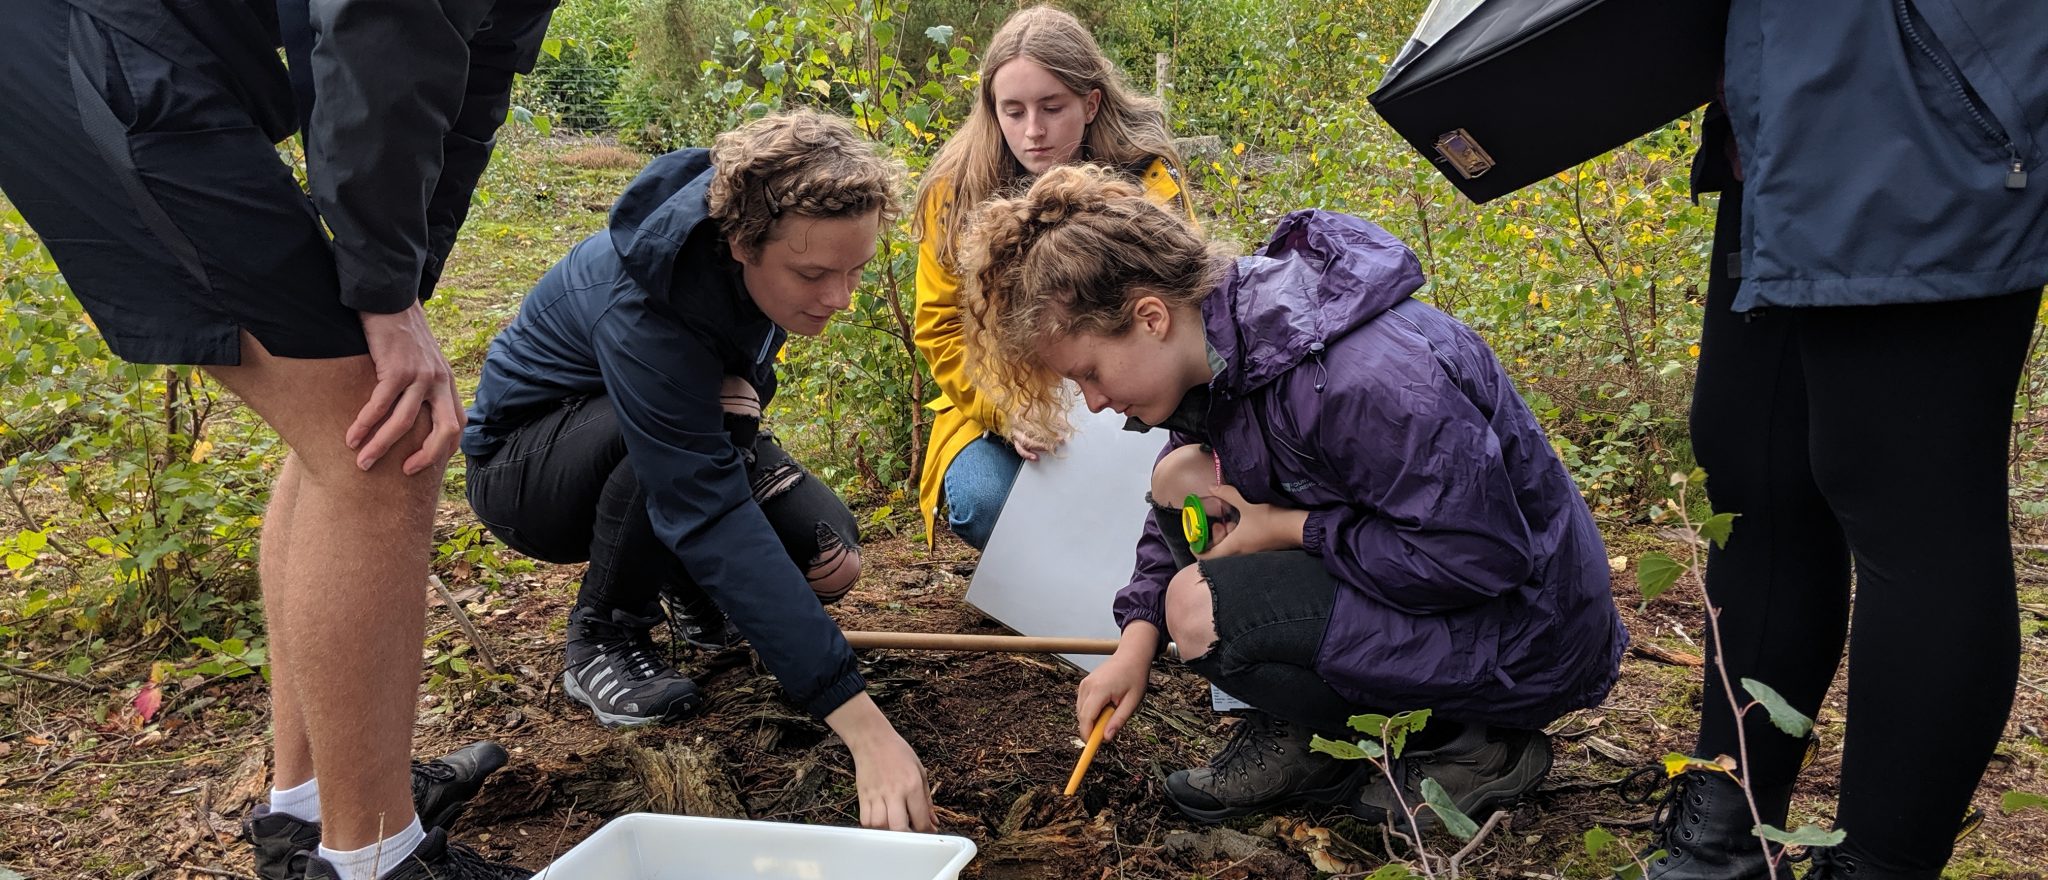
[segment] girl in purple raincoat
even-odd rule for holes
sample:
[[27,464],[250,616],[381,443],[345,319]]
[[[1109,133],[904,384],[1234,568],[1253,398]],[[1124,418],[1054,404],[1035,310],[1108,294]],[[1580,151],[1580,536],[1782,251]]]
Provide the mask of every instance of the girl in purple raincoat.
[[1626,636],[1611,595],[1607,559],[1589,511],[1534,418],[1485,344],[1467,327],[1410,295],[1424,283],[1414,252],[1370,221],[1318,210],[1289,214],[1255,254],[1233,260],[1132,186],[1099,169],[1068,167],[1047,172],[1023,195],[984,206],[968,247],[969,362],[1006,407],[1059,432],[1063,378],[1075,381],[1091,410],[1115,409],[1137,429],[1170,428],[1166,451],[1202,442],[1216,463],[1215,494],[1236,513],[1231,529],[1197,558],[1181,536],[1179,499],[1156,497],[1131,580],[1113,604],[1123,634],[1117,653],[1081,683],[1076,705],[1084,730],[1108,704],[1117,707],[1107,732],[1113,738],[1144,696],[1151,662],[1172,639],[1188,667],[1254,708],[1209,766],[1171,774],[1167,794],[1187,814],[1209,822],[1294,801],[1348,805],[1366,819],[1397,813],[1394,784],[1361,762],[1342,762],[1309,749],[1311,734],[1354,740],[1349,716],[1431,708],[1431,723],[1393,768],[1407,804],[1418,803],[1420,780],[1435,777],[1468,814],[1504,807],[1535,787],[1551,765],[1545,726],[1565,713],[1598,704],[1615,680]]

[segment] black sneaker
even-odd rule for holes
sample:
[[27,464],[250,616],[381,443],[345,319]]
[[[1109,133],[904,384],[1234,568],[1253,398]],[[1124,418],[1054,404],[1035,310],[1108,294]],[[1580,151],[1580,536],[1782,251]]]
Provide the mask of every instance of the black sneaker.
[[724,613],[700,588],[689,587],[663,591],[663,604],[668,614],[671,633],[685,642],[705,651],[718,652],[737,646],[743,639]]
[[1255,711],[1247,714],[1235,727],[1230,740],[1207,767],[1173,772],[1166,781],[1166,795],[1184,814],[1201,821],[1210,823],[1295,802],[1342,804],[1349,796],[1358,777],[1359,765],[1310,750],[1311,732],[1270,714]]
[[696,685],[662,658],[649,636],[654,620],[615,610],[609,613],[589,608],[577,608],[571,616],[567,634],[567,667],[563,675],[564,692],[590,709],[606,727],[631,727],[680,718],[692,713],[703,701]]
[[[415,809],[424,828],[451,829],[489,775],[504,766],[509,756],[504,749],[491,741],[478,741],[434,761],[412,763],[411,786]],[[267,804],[261,804],[243,825],[244,838],[252,845],[257,876],[263,880],[297,880],[304,874],[291,871],[290,858],[296,852],[315,849],[320,841],[321,825],[288,814],[272,813]]]
[[[489,861],[468,847],[448,843],[443,829],[429,830],[414,852],[398,859],[396,864],[381,873],[380,880],[531,880],[533,873],[524,869]],[[293,857],[292,864],[306,880],[339,880],[339,871],[312,851],[302,851]]]
[[[1452,740],[1432,749],[1410,749],[1394,760],[1390,773],[1383,774],[1372,768],[1372,779],[1361,786],[1351,808],[1354,815],[1369,822],[1393,820],[1396,827],[1406,832],[1410,824],[1401,802],[1411,811],[1423,802],[1420,786],[1425,778],[1437,780],[1458,810],[1480,822],[1493,811],[1510,806],[1537,786],[1549,771],[1552,763],[1548,737],[1539,731],[1495,728],[1470,723]],[[1433,810],[1421,810],[1417,821],[1425,831],[1438,825]],[[1401,781],[1400,799],[1396,799],[1390,776]]]

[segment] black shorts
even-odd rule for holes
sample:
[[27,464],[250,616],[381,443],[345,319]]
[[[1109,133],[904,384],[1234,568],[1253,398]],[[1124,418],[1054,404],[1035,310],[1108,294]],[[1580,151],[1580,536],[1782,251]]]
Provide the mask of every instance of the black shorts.
[[1349,716],[1382,710],[1353,703],[1333,689],[1316,671],[1316,662],[1335,607],[1337,584],[1320,560],[1300,550],[1268,551],[1196,561],[1181,533],[1179,509],[1154,505],[1155,520],[1179,567],[1197,566],[1210,591],[1217,642],[1206,652],[1186,660],[1186,666],[1232,696],[1257,708],[1324,733],[1344,732]]
[[161,3],[120,3],[121,18],[106,21],[60,0],[16,0],[0,22],[0,188],[42,240],[113,353],[130,362],[229,366],[240,362],[240,331],[247,330],[275,356],[328,359],[367,353],[357,311],[341,305],[332,249],[315,210],[275,146],[294,118],[285,73],[264,27],[241,1],[197,0],[179,7],[208,30],[202,36]]

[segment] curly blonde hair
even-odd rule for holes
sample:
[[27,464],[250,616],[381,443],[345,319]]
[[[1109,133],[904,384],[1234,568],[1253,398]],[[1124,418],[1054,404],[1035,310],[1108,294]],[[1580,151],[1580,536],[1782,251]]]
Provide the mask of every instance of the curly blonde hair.
[[797,110],[764,117],[718,136],[710,153],[714,174],[708,193],[709,215],[744,253],[735,255],[750,259],[771,239],[775,221],[790,213],[816,218],[854,217],[878,211],[884,224],[899,216],[906,175],[902,162],[886,155],[877,144],[862,137],[847,119],[810,110]]
[[1140,173],[1154,160],[1165,161],[1177,176],[1185,178],[1183,162],[1174,145],[1162,102],[1133,88],[1078,18],[1053,6],[1040,5],[1014,12],[993,35],[981,63],[975,105],[954,136],[948,140],[925,173],[915,202],[918,220],[912,224],[913,234],[921,237],[929,223],[936,231],[936,254],[949,269],[959,263],[958,243],[973,208],[1028,175],[1006,143],[998,122],[992,83],[998,70],[1020,57],[1041,65],[1077,96],[1100,90],[1100,104],[1094,120],[1086,126],[1078,158]]
[[1020,423],[1047,437],[1064,437],[1069,430],[1062,379],[1043,359],[1047,344],[1075,334],[1121,335],[1133,327],[1132,303],[1145,296],[1157,296],[1175,313],[1199,315],[1200,305],[1218,284],[1231,255],[1182,218],[1147,199],[1140,186],[1112,169],[1086,164],[1047,171],[1021,196],[990,200],[977,211],[963,241],[962,258],[966,270],[963,303],[968,369],[978,385]]

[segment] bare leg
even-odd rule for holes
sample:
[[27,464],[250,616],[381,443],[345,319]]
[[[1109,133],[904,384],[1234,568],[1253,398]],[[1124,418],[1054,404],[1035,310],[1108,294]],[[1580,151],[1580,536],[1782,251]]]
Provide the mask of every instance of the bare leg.
[[[431,467],[409,478],[400,472],[404,455],[389,455],[369,472],[358,469],[342,437],[376,382],[367,356],[326,360],[277,359],[245,333],[243,364],[210,371],[266,420],[294,450],[295,499],[284,527],[281,578],[264,582],[267,605],[283,615],[269,622],[287,702],[296,702],[321,788],[324,845],[338,850],[362,848],[403,829],[412,820],[409,761],[419,679],[419,653],[424,634],[424,595],[434,508],[443,468]],[[428,431],[424,418],[398,449],[415,450]]]
[[1208,582],[1202,577],[1199,565],[1189,565],[1182,569],[1170,580],[1166,594],[1165,611],[1169,631],[1178,644],[1184,660],[1191,660],[1207,654],[1214,646],[1218,638],[1214,616],[1214,606]]
[[[294,788],[315,777],[312,752],[294,683],[286,677],[295,665],[284,657],[274,633],[270,646],[273,738],[273,787],[280,789]],[[295,455],[287,455],[273,490],[271,500],[267,508],[259,548],[259,579],[263,586],[266,620],[274,621],[286,620],[288,613],[283,609],[293,515],[298,500],[299,470]]]

